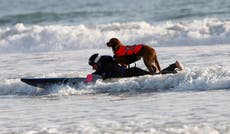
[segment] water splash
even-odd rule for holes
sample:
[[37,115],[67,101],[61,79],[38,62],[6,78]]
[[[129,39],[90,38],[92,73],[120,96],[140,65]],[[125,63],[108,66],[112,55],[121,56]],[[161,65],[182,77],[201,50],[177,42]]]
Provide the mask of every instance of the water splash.
[[64,96],[73,95],[89,94],[102,93],[116,94],[129,93],[145,93],[149,92],[182,91],[200,91],[204,90],[225,89],[230,89],[230,70],[227,68],[223,68],[219,68],[196,69],[192,70],[187,67],[185,71],[174,74],[161,75],[151,76],[150,75],[137,77],[117,79],[105,80],[106,81],[99,80],[95,83],[88,84],[82,83],[73,87],[66,85],[56,85],[48,89],[41,89],[29,86],[19,81],[19,79],[11,79],[5,80],[0,83],[0,95],[27,95],[31,96],[38,95]]
[[106,48],[105,44],[109,39],[113,37],[117,37],[122,40],[125,44],[130,45],[137,43],[143,43],[148,44],[155,47],[158,46],[184,46],[226,44],[230,44],[229,34],[230,36],[230,21],[225,21],[211,18],[207,18],[202,20],[195,20],[188,22],[172,23],[174,22],[166,22],[159,24],[152,24],[145,22],[135,22],[119,23],[101,24],[93,26],[79,25],[74,26],[52,25],[44,25],[46,26],[37,25],[27,26],[23,24],[18,24],[13,27],[4,28],[0,28],[0,50],[2,53],[7,52],[36,52],[59,51],[70,50],[89,49],[97,49]]

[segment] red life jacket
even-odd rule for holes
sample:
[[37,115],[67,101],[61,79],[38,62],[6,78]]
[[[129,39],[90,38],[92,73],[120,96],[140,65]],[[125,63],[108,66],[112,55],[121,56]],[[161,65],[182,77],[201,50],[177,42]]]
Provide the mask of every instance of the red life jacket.
[[115,57],[126,56],[134,55],[138,53],[141,49],[143,45],[144,44],[137,44],[139,45],[127,46],[123,46],[119,47],[119,48],[115,53]]

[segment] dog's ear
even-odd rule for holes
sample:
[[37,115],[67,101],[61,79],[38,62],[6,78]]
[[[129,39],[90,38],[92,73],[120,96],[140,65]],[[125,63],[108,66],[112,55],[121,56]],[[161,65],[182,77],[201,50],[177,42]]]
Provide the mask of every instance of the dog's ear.
[[109,47],[113,47],[119,44],[120,44],[120,43],[119,39],[115,38],[112,38],[108,41],[110,42],[107,42],[107,46]]
[[115,38],[111,38],[110,41],[112,44],[120,44],[120,43],[119,39]]

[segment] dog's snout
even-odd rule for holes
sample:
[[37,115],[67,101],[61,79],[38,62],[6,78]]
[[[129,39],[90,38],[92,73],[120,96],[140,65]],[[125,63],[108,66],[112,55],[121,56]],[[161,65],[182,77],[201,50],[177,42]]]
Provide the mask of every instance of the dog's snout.
[[108,42],[106,43],[108,47],[110,46],[110,42]]

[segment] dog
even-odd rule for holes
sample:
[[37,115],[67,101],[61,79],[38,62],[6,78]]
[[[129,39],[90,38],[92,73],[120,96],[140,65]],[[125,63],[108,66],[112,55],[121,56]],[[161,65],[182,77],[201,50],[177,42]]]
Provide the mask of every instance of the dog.
[[130,46],[125,46],[119,39],[115,38],[111,38],[106,44],[108,47],[112,47],[113,53],[114,53],[114,57],[117,62],[123,66],[126,66],[139,60],[142,58],[143,58],[144,63],[148,70],[149,70],[150,74],[155,74],[157,70],[160,72],[161,72],[161,68],[160,67],[155,49],[147,45],[143,44],[136,45]]

